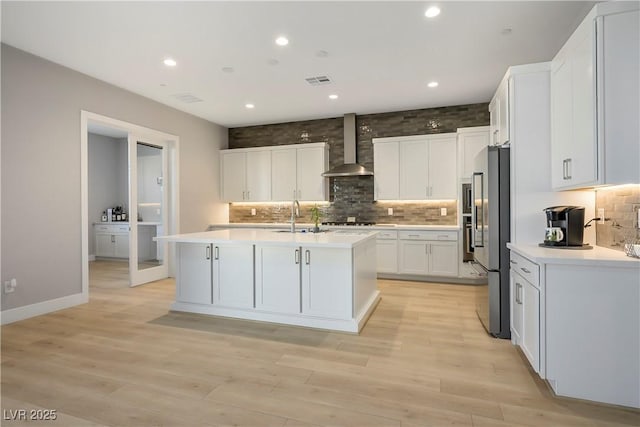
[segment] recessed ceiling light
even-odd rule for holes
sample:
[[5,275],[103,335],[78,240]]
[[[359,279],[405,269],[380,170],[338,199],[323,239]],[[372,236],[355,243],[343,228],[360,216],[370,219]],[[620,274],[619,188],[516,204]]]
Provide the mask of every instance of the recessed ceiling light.
[[512,28],[508,27],[506,27],[502,29],[501,32],[502,35],[510,35],[512,32]]
[[438,82],[434,81],[430,82],[426,85],[430,88],[434,88],[438,86],[439,84]]
[[229,66],[226,66],[221,69],[221,70],[226,73],[232,73],[234,72],[234,68]]
[[255,108],[255,105],[250,103],[246,103],[248,104],[245,104],[245,106],[247,109],[251,109]]
[[334,99],[338,99],[338,95],[336,94],[331,94],[330,96],[329,94],[329,99],[336,100]]
[[316,57],[323,58],[324,58],[328,57],[329,53],[327,51],[323,50],[318,50],[316,53]]
[[169,67],[173,67],[177,65],[177,63],[174,59],[170,58],[168,58],[163,61],[164,65],[168,66]]
[[426,17],[431,18],[438,16],[440,13],[440,9],[434,5],[426,10],[425,15]]
[[280,64],[278,60],[274,58],[271,58],[267,60],[267,64],[273,66]]
[[282,36],[280,36],[274,41],[280,46],[286,46],[289,42],[289,41],[286,37]]

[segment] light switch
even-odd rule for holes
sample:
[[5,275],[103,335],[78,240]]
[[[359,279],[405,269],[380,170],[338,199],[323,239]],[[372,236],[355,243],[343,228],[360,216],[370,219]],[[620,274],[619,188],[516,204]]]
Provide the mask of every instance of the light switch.
[[387,211],[389,216],[392,216],[393,214],[393,208],[389,207]]
[[447,208],[441,208],[440,211],[441,216],[446,216],[447,214]]
[[356,222],[356,217],[349,216],[348,218],[347,216],[347,222],[351,223]]

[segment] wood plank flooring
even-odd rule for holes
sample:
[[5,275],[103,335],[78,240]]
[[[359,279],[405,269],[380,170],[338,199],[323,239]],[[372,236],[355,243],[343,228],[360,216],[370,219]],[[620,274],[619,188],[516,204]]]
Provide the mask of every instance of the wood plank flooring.
[[[379,280],[382,300],[360,336],[167,311],[176,289],[173,280],[165,280],[134,288],[126,288],[126,264],[92,263],[90,303],[2,327],[2,425],[124,426],[440,426],[640,426],[640,411],[553,397],[544,383],[530,371],[521,353],[507,341],[489,338],[474,313],[473,286]],[[56,421],[9,421],[9,410],[42,408],[57,410]]]

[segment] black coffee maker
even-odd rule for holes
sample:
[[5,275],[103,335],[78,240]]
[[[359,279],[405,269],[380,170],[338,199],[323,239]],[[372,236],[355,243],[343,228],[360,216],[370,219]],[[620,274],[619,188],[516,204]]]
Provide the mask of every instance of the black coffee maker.
[[560,227],[564,236],[561,240],[553,241],[545,240],[543,245],[550,246],[583,246],[584,222],[585,208],[578,206],[556,206],[549,207],[544,210],[546,214],[547,222],[547,227]]

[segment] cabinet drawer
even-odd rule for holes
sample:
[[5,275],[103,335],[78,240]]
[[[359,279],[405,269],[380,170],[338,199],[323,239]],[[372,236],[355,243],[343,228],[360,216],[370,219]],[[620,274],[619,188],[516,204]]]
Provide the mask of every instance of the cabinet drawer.
[[447,241],[457,241],[458,231],[399,231],[399,238],[402,240],[424,240]]
[[511,250],[510,259],[510,265],[511,269],[515,271],[532,284],[539,289],[539,266],[535,263],[527,259],[512,251]]
[[398,235],[398,232],[394,230],[383,230],[378,232],[377,237],[378,240],[393,240],[397,239]]
[[128,224],[126,225],[95,225],[95,232],[104,234],[121,233],[128,233],[129,231],[129,226]]

